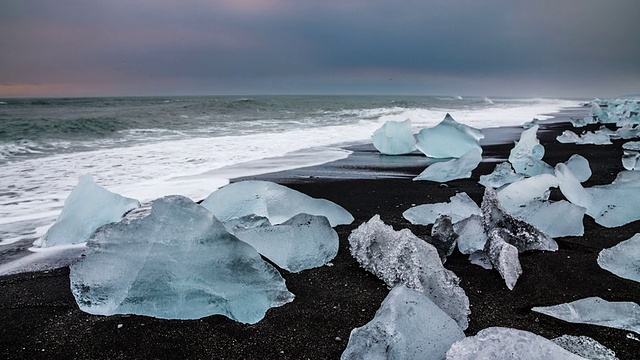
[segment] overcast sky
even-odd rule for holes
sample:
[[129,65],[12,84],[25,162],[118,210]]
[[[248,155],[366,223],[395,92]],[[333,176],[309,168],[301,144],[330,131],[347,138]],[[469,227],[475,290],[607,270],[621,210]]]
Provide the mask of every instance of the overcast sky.
[[182,95],[199,94],[372,94],[481,95],[604,97],[640,92],[640,0],[489,0],[485,1],[469,0],[174,0],[22,0],[0,2],[0,96]]

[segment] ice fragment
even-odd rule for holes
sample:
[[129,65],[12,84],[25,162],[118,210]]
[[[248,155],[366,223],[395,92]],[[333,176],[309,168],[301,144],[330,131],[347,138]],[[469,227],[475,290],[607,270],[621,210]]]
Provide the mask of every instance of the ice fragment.
[[447,215],[451,216],[452,222],[455,223],[472,215],[481,215],[480,207],[464,192],[451,197],[449,203],[424,204],[413,207],[402,213],[403,217],[413,224],[420,225],[429,225],[434,223],[438,216],[443,215]]
[[603,249],[599,254],[597,261],[600,267],[620,277],[638,282],[640,282],[640,234],[637,234],[627,240],[623,241],[611,248]]
[[485,233],[481,215],[471,215],[471,216],[454,224],[454,230],[458,237],[457,242],[459,251],[464,254],[471,254],[479,251],[483,251],[487,240],[487,236]]
[[481,151],[477,149],[473,149],[459,158],[443,162],[438,162],[430,165],[421,173],[413,179],[414,181],[423,180],[428,180],[438,182],[446,182],[458,179],[470,178],[474,169],[478,166],[482,160]]
[[539,126],[535,125],[521,133],[520,140],[516,142],[514,148],[510,151],[510,155],[508,159],[517,173],[532,176],[545,173],[549,174],[553,173],[553,168],[542,160],[545,151],[536,136]]
[[491,174],[485,175],[480,176],[480,184],[486,187],[492,187],[497,189],[503,186],[524,178],[524,175],[520,174],[516,174],[512,167],[510,163],[504,162],[497,165],[496,166]]
[[505,229],[499,228],[494,228],[489,232],[488,239],[485,250],[492,265],[500,274],[509,290],[513,290],[514,287],[519,277],[522,273],[522,269],[518,257],[518,250],[516,247],[505,241],[505,239],[509,239],[510,235]]
[[564,335],[559,337],[552,339],[553,342],[568,351],[589,360],[618,360],[614,351],[606,347],[592,338],[585,336],[580,336]]
[[448,113],[442,121],[434,127],[422,129],[417,136],[417,148],[427,156],[434,158],[459,158],[473,149],[477,149],[481,154],[482,150],[479,144],[479,140],[485,137],[480,130],[456,122]]
[[388,155],[400,155],[410,153],[416,149],[416,141],[412,133],[411,121],[408,119],[402,122],[390,121],[385,122],[382,127],[375,131],[371,138],[374,146],[380,153]]
[[431,235],[432,240],[435,246],[443,256],[444,259],[452,254],[455,248],[458,237],[454,230],[450,215],[441,215],[436,220],[432,228]]

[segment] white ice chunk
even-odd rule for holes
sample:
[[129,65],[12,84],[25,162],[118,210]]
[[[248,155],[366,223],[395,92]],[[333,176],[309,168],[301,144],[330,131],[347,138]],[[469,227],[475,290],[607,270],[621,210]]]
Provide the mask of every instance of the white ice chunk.
[[590,124],[595,124],[596,120],[591,115],[587,115],[587,116],[577,119],[570,119],[571,124],[572,122],[573,127],[584,127]]
[[582,156],[578,154],[574,154],[564,163],[570,171],[571,171],[578,181],[583,182],[587,180],[591,177],[592,173],[588,160]]
[[534,200],[528,203],[519,210],[513,213],[513,215],[536,227],[546,234],[554,238],[568,236],[582,236],[584,233],[584,227],[583,220],[586,209],[582,207],[578,206],[564,200],[555,202]]
[[536,125],[522,132],[519,140],[511,151],[508,159],[517,173],[532,176],[545,173],[553,174],[553,168],[541,160],[544,155],[545,149],[540,143],[536,135],[539,127],[540,126]]
[[512,167],[510,163],[504,162],[497,165],[496,166],[491,174],[485,175],[480,176],[479,183],[486,187],[492,187],[497,189],[503,186],[524,178],[524,175],[520,174],[516,174]]
[[264,181],[242,181],[225,186],[212,193],[200,204],[214,214],[220,221],[225,222],[231,219],[252,214],[265,217],[273,224],[279,224],[298,214],[303,213],[327,217],[331,225],[349,224],[354,221],[352,215],[342,207],[330,201],[323,199],[316,199],[302,193],[272,182]]
[[592,108],[591,113],[592,115],[598,122],[603,123],[610,123],[610,119],[608,114],[600,107],[598,103],[594,102],[591,103]]
[[453,343],[465,337],[464,333],[453,320],[421,292],[406,287],[402,285],[396,285],[389,293],[371,321],[363,326],[352,330],[347,347],[341,356],[342,360],[379,359],[417,360],[422,359],[444,359],[446,352]]
[[475,336],[471,336],[454,343],[451,348],[447,351],[446,360],[506,359],[535,360],[583,360],[585,359],[568,351],[557,345],[552,341],[538,335],[526,331],[509,328],[497,327],[491,327],[479,331]]
[[632,302],[610,302],[598,297],[591,297],[578,300],[568,303],[545,307],[533,307],[532,311],[547,315],[567,322],[576,323],[588,324],[608,327],[627,330],[640,334],[640,306]]
[[273,226],[266,224],[259,226],[251,226],[247,228],[236,226],[231,232],[241,240],[251,245],[260,253],[280,267],[292,272],[296,272],[321,266],[332,260],[337,255],[339,243],[338,236],[324,216],[316,216],[305,214],[299,214],[281,224]]
[[556,165],[556,176],[559,181],[559,185],[562,192],[565,197],[574,204],[586,208],[586,214],[594,218],[597,224],[607,227],[617,227],[628,223],[640,219],[640,193],[636,188],[632,188],[615,184],[604,186],[596,186],[589,188],[584,188],[567,167],[567,166],[561,163]]
[[621,188],[635,188],[640,187],[640,171],[620,171],[611,185],[612,187]]
[[45,247],[66,244],[76,244],[88,241],[91,235],[100,227],[106,224],[118,221],[128,212],[140,206],[139,201],[113,193],[94,183],[93,178],[89,173],[80,178],[79,182],[65,201],[63,209],[57,220],[46,233],[38,245]]
[[606,347],[592,338],[585,336],[580,336],[564,335],[559,337],[552,339],[553,342],[568,351],[589,360],[618,360],[614,351]]
[[570,130],[564,130],[562,134],[556,137],[557,142],[568,144],[566,143],[572,143],[576,144],[580,142],[581,140],[580,136],[574,132]]
[[421,173],[412,180],[416,181],[421,180],[426,180],[438,182],[446,182],[458,179],[470,178],[474,169],[479,165],[482,160],[481,150],[473,149],[459,158],[450,160],[445,162],[438,162],[430,165]]
[[514,287],[519,277],[522,273],[522,269],[518,257],[518,250],[516,247],[505,241],[510,238],[510,234],[503,228],[494,228],[489,232],[488,239],[485,250],[492,265],[499,273],[504,280],[506,285],[509,290],[513,290]]
[[623,151],[622,164],[625,169],[631,171],[636,170],[640,170],[640,142],[635,141],[633,142],[628,142],[622,145]]
[[484,226],[482,220],[482,216],[474,214],[467,218],[459,221],[454,224],[454,230],[458,236],[457,242],[459,251],[464,254],[470,254],[484,250],[487,239],[487,235],[484,231]]
[[526,204],[534,200],[546,200],[549,198],[550,188],[558,186],[558,181],[554,175],[548,174],[540,174],[514,182],[497,191],[501,205],[509,212],[513,214],[518,211]]
[[483,251],[477,251],[469,255],[469,260],[471,264],[477,265],[483,268],[488,270],[492,270],[493,268],[491,262],[487,253]]
[[417,142],[412,133],[412,128],[410,119],[401,122],[393,121],[388,121],[384,123],[382,127],[375,131],[371,138],[374,146],[380,153],[388,155],[400,155],[410,153],[416,149],[416,142]]
[[70,278],[72,292],[81,310],[96,315],[134,314],[171,319],[196,319],[215,314],[221,314],[243,323],[255,323],[261,320],[269,308],[283,305],[292,301],[294,296],[287,290],[284,280],[273,266],[263,260],[255,249],[227,232],[223,225],[207,210],[187,198],[180,196],[167,196],[153,202],[151,213],[143,218],[108,225],[101,228],[87,244],[95,251],[87,255],[84,260],[71,266]]
[[450,198],[450,202],[446,203],[425,204],[413,207],[402,213],[403,217],[413,224],[418,225],[428,225],[433,224],[440,215],[449,215],[454,223],[473,215],[481,215],[480,207],[464,192],[456,195]]
[[424,292],[434,303],[457,322],[461,329],[466,329],[468,325],[469,305],[469,300],[464,291],[459,285],[459,279],[454,273],[443,267],[437,251],[434,247],[416,236],[408,229],[396,231],[390,226],[381,221],[379,215],[375,215],[372,219],[353,230],[349,237],[350,251],[352,255],[364,269],[373,273],[391,287],[401,284],[413,289]]
[[417,136],[417,143],[416,147],[428,157],[437,158],[459,158],[473,149],[477,149],[481,154],[482,150],[479,144],[479,140],[485,138],[480,130],[456,122],[448,113],[442,122],[434,127],[422,129]]
[[580,141],[576,143],[580,145],[585,144],[604,145],[608,145],[612,144],[609,135],[605,132],[601,132],[595,131],[597,132],[586,132],[580,135]]
[[640,282],[640,234],[637,234],[629,239],[621,242],[611,248],[603,249],[599,254],[597,261],[600,267],[620,277],[638,282]]

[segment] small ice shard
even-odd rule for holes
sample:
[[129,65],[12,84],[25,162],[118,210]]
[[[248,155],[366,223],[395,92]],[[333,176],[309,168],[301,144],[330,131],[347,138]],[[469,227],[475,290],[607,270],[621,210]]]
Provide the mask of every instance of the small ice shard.
[[567,167],[564,163],[556,164],[556,176],[559,181],[559,187],[565,197],[571,202],[576,205],[586,208],[586,214],[592,217],[599,224],[606,227],[617,227],[640,219],[640,207],[636,205],[640,203],[640,192],[635,188],[617,184],[584,188]]
[[254,248],[229,233],[213,214],[189,199],[181,196],[169,196],[153,201],[151,213],[146,217],[103,226],[87,244],[95,251],[90,253],[81,261],[71,266],[70,278],[72,292],[81,310],[96,315],[134,314],[171,319],[196,319],[215,314],[220,314],[243,323],[255,323],[261,320],[269,308],[283,305],[292,301],[294,296],[287,290],[284,280],[273,266],[264,261]]
[[570,121],[572,123],[573,127],[579,128],[580,127],[584,127],[590,124],[594,124],[596,123],[595,119],[590,115],[585,116],[585,117],[577,119],[571,118]]
[[514,287],[519,277],[522,273],[522,269],[518,257],[518,249],[514,246],[504,240],[511,238],[510,235],[505,229],[499,228],[494,228],[489,232],[488,239],[485,250],[492,265],[499,273],[504,280],[506,285],[509,290],[513,290]]
[[451,216],[452,222],[455,223],[472,215],[480,215],[481,211],[477,204],[464,192],[451,197],[449,203],[443,203],[425,204],[413,207],[403,212],[402,216],[414,225],[428,225],[433,224],[440,215],[447,215]]
[[580,336],[565,335],[552,339],[553,342],[568,351],[572,353],[590,360],[618,360],[614,351],[606,347],[592,338],[585,336]]
[[586,209],[563,200],[555,202],[534,200],[528,203],[519,210],[513,213],[513,215],[536,227],[544,233],[553,238],[568,236],[582,236],[584,233],[584,226],[583,221]]
[[470,254],[484,250],[487,239],[487,235],[485,234],[481,215],[472,215],[465,219],[461,220],[454,224],[454,230],[458,237],[457,242],[459,251],[464,254]]
[[304,270],[322,266],[332,260],[337,255],[339,243],[338,236],[324,216],[316,216],[305,214],[298,214],[281,224],[273,226],[266,224],[246,228],[236,225],[232,232],[236,237],[252,246],[261,254],[283,269],[296,273]]
[[546,173],[550,174],[553,173],[553,168],[541,160],[544,155],[545,149],[540,143],[536,135],[539,127],[540,126],[536,125],[522,132],[519,140],[511,151],[508,159],[517,173],[532,176]]
[[562,134],[556,137],[556,140],[561,143],[567,144],[568,143],[572,143],[576,144],[581,141],[580,136],[574,132],[569,130],[565,130]]
[[486,187],[492,187],[497,189],[503,186],[524,178],[524,175],[516,174],[512,167],[510,163],[504,162],[497,165],[496,166],[491,174],[485,175],[480,176],[479,183]]
[[453,224],[449,215],[441,215],[436,220],[432,228],[431,235],[432,240],[435,246],[442,254],[444,259],[452,254],[456,246],[456,241],[458,236],[454,230]]
[[417,136],[417,143],[416,147],[428,157],[437,158],[459,158],[473,149],[477,149],[481,154],[482,150],[479,144],[479,140],[485,138],[480,130],[456,122],[448,113],[442,122],[434,127],[422,129]]
[[342,207],[330,201],[323,199],[316,199],[302,193],[272,182],[264,181],[242,181],[225,186],[212,193],[200,204],[214,214],[220,221],[225,222],[231,219],[252,214],[265,217],[273,224],[281,223],[300,213],[326,217],[332,226],[352,223],[353,219],[352,215]]
[[408,287],[422,292],[441,309],[457,322],[461,329],[466,329],[468,325],[469,305],[469,300],[463,289],[459,285],[459,279],[454,273],[443,267],[437,251],[434,247],[416,236],[408,229],[396,231],[390,226],[381,221],[379,215],[375,215],[372,219],[353,230],[349,237],[350,251],[352,255],[364,269],[371,272],[386,283],[390,288],[402,283]]
[[479,331],[475,336],[471,336],[456,342],[452,346],[446,353],[446,360],[499,359],[544,360],[583,360],[585,359],[568,351],[557,345],[550,340],[530,332],[511,328],[497,327],[491,327]]
[[421,173],[412,180],[416,181],[421,180],[426,180],[438,182],[446,182],[458,179],[470,178],[474,169],[479,165],[482,160],[481,150],[473,149],[459,158],[450,160],[445,162],[438,162],[430,165]]
[[403,285],[397,285],[389,293],[371,321],[363,326],[352,330],[347,347],[343,353],[340,359],[404,359],[408,360],[429,359],[444,359],[446,352],[453,343],[466,337],[453,319],[452,319],[421,292],[408,288]]
[[578,181],[582,182],[587,181],[591,177],[592,173],[589,164],[588,160],[582,156],[578,154],[574,154],[564,163],[570,171],[571,171]]
[[613,247],[603,249],[599,254],[597,260],[598,265],[602,268],[622,278],[629,279],[640,283],[640,234],[637,234],[629,239],[621,242]]
[[502,206],[509,212],[513,214],[518,211],[529,202],[536,200],[546,200],[549,198],[550,188],[558,186],[558,181],[554,175],[548,174],[540,174],[514,182],[497,191],[498,197]]
[[89,173],[80,178],[79,182],[65,201],[62,211],[55,223],[49,229],[37,245],[44,247],[66,244],[76,244],[88,241],[91,235],[100,227],[106,224],[119,221],[126,213],[140,206],[139,201],[113,193],[96,184]]
[[598,297],[590,297],[567,303],[545,307],[533,307],[532,311],[547,315],[567,322],[576,323],[588,324],[620,329],[631,331],[640,334],[640,306],[632,302],[610,302]]
[[469,260],[471,264],[477,265],[483,268],[488,270],[492,270],[493,268],[491,262],[487,253],[483,251],[477,251],[469,255]]
[[628,142],[622,145],[623,151],[622,164],[625,169],[631,171],[636,170],[640,170],[640,142],[635,141],[633,142]]
[[375,131],[371,138],[374,146],[380,153],[388,155],[400,155],[410,153],[416,149],[416,141],[412,133],[411,121],[408,119],[402,122],[392,121],[388,121],[384,123],[382,127]]

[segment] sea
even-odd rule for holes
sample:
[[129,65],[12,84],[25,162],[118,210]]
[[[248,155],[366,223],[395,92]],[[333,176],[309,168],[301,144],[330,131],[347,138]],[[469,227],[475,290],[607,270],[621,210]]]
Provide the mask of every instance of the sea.
[[478,128],[520,125],[535,118],[543,120],[564,108],[580,105],[580,100],[554,99],[529,99],[441,96],[201,96],[197,97],[147,97],[12,99],[0,99],[0,247],[16,242],[34,241],[41,237],[58,216],[67,197],[82,175],[90,173],[98,184],[113,192],[145,202],[170,194],[180,194],[198,201],[236,177],[321,164],[348,157],[348,146],[370,141],[371,135],[386,121],[411,119],[414,130],[435,126],[448,112],[459,122]]

